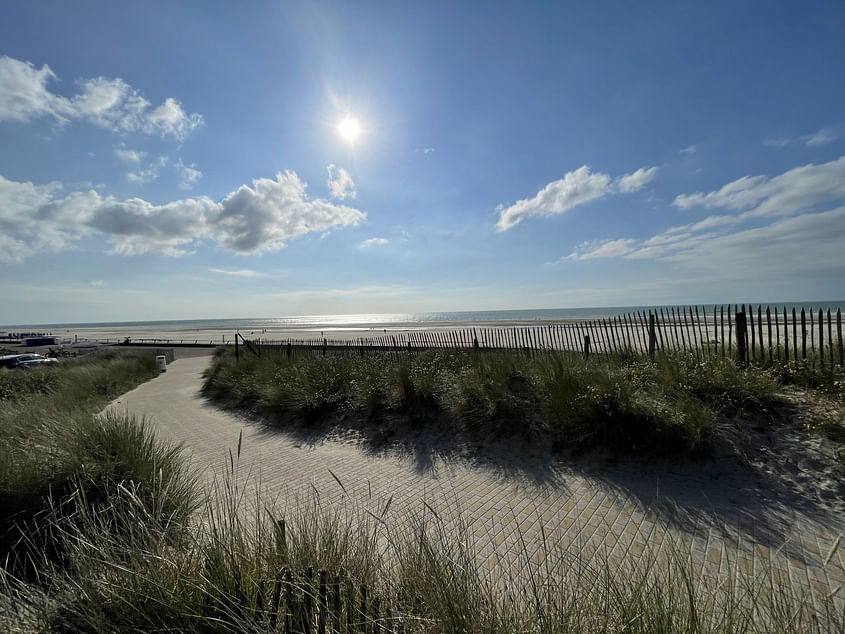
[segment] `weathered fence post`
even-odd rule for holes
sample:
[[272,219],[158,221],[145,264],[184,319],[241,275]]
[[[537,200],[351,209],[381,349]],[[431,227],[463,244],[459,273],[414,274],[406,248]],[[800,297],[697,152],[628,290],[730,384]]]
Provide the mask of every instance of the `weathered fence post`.
[[806,360],[807,357],[806,352],[807,335],[806,326],[806,315],[805,310],[803,307],[801,310],[801,324],[802,346],[802,360]]
[[[766,312],[767,324],[768,348],[769,364],[771,365],[773,362],[773,351],[772,334],[771,313],[770,308],[768,305]],[[762,346],[762,338],[761,340],[761,348]]]
[[585,334],[584,337],[583,352],[585,357],[589,357],[590,351],[590,338],[589,334]]
[[303,585],[303,598],[304,602],[303,609],[303,621],[302,626],[305,634],[312,634],[312,630],[315,602],[313,587],[313,568],[309,566],[306,570]]
[[648,327],[649,335],[649,347],[648,352],[651,359],[654,359],[656,344],[655,319],[655,315],[650,312],[649,315],[649,323]]
[[747,363],[748,358],[747,335],[747,324],[745,311],[743,305],[743,310],[736,312],[735,316],[736,328],[737,352],[738,351],[740,362],[744,364]]
[[286,523],[284,519],[279,519],[275,525],[275,544],[277,552],[284,554],[286,551]]
[[240,360],[239,359],[239,351],[238,334],[240,333],[236,333],[234,340],[235,346],[235,353],[236,361]]
[[819,334],[819,347],[820,367],[823,373],[825,370],[824,343],[824,332],[823,311],[820,307],[818,312]]
[[319,573],[319,598],[317,630],[319,634],[325,634],[326,630],[326,613],[328,609],[327,586],[326,570],[321,570]]
[[828,337],[828,347],[829,353],[830,369],[833,370],[834,366],[834,346],[832,330],[832,322],[830,308],[827,311]]
[[[757,357],[756,348],[756,338],[753,306],[749,304],[748,317],[747,317],[750,328],[750,343],[751,359],[756,361]],[[762,352],[762,334],[761,336],[760,346]]]

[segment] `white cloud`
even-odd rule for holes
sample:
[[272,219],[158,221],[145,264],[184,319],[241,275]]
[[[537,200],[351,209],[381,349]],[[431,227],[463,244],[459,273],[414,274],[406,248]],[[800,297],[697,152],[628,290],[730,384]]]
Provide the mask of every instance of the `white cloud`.
[[201,171],[197,168],[195,164],[185,165],[180,158],[175,165],[176,170],[180,180],[178,187],[183,190],[191,190],[194,186],[203,175]]
[[432,147],[427,147],[422,150],[423,154],[428,154],[432,153],[436,151],[436,148]]
[[143,124],[144,131],[148,134],[157,134],[163,137],[169,135],[182,140],[192,131],[204,123],[201,115],[196,113],[187,115],[181,107],[181,103],[172,98],[167,98],[164,103],[151,111],[146,117]]
[[2,258],[7,261],[20,261],[40,250],[61,250],[85,235],[102,234],[109,238],[112,253],[127,255],[157,252],[173,256],[186,255],[199,241],[210,240],[235,253],[241,254],[274,251],[283,248],[288,240],[313,232],[324,232],[337,227],[358,225],[367,215],[356,209],[319,199],[309,199],[305,192],[306,187],[293,171],[276,174],[276,179],[264,178],[254,179],[251,187],[245,184],[218,202],[204,196],[179,200],[159,205],[137,198],[118,200],[111,196],[103,197],[95,191],[73,192],[62,198],[56,194],[61,187],[57,182],[45,185],[11,181],[0,176],[0,229]]
[[657,173],[657,167],[646,168],[640,168],[631,174],[627,174],[616,180],[616,190],[621,193],[629,193],[638,191],[654,179]]
[[90,282],[89,283],[90,286],[99,288],[104,286],[104,284],[103,280],[94,280]]
[[774,139],[767,139],[763,141],[763,146],[782,148],[789,144],[789,139],[781,138]]
[[169,96],[161,106],[150,109],[151,104],[135,89],[120,78],[98,77],[77,82],[79,91],[70,98],[55,94],[48,87],[48,83],[58,78],[46,63],[40,70],[31,63],[4,56],[0,60],[0,120],[28,121],[43,117],[51,117],[61,124],[77,119],[85,120],[117,133],[141,132],[164,137],[171,136],[180,141],[204,122],[201,114],[186,114],[178,101]]
[[614,181],[609,175],[598,172],[591,172],[589,167],[585,165],[576,170],[566,173],[563,178],[548,184],[532,198],[521,200],[506,208],[501,205],[497,208],[499,219],[496,225],[497,231],[504,231],[513,227],[526,218],[533,216],[548,216],[561,214],[575,207],[606,196],[610,194],[635,192],[642,188],[655,177],[657,168],[640,168],[633,173],[622,176]]
[[819,165],[811,164],[795,168],[770,179],[765,176],[745,176],[725,185],[720,189],[705,194],[700,192],[676,197],[673,204],[680,209],[689,209],[696,206],[737,210],[749,209],[749,215],[789,215],[822,203],[845,197],[845,155],[836,160]]
[[35,249],[28,244],[22,241],[0,233],[0,262],[9,263],[19,262],[29,257],[35,253]]
[[339,199],[351,198],[355,198],[357,194],[355,183],[349,174],[345,169],[337,167],[333,164],[330,164],[327,169],[328,173],[328,184],[332,197]]
[[[794,279],[800,270],[803,275],[831,273],[845,275],[845,261],[842,256],[845,239],[845,206],[818,212],[819,205],[845,199],[845,157],[828,163],[798,167],[772,178],[761,176],[747,176],[727,184],[716,191],[677,197],[674,204],[683,209],[699,206],[731,210],[738,213],[709,216],[696,222],[668,229],[647,239],[625,238],[582,244],[565,257],[569,259],[613,258],[663,260],[717,279]],[[737,225],[751,225],[738,230]]]
[[697,153],[698,150],[697,145],[693,144],[679,150],[679,154],[693,154]]
[[838,139],[840,135],[837,131],[829,128],[825,128],[820,130],[813,134],[800,137],[805,141],[806,146],[810,147],[824,145],[828,144]]
[[66,122],[74,113],[74,109],[68,99],[53,94],[47,88],[47,83],[56,76],[46,63],[40,70],[30,63],[3,56],[0,60],[0,120],[28,121],[41,116],[51,116],[60,122]]
[[157,179],[159,175],[159,171],[161,167],[165,166],[168,160],[166,156],[159,156],[156,160],[147,165],[147,167],[143,169],[139,169],[126,173],[126,179],[130,182],[138,184],[143,184],[151,182]]
[[363,249],[368,248],[375,246],[382,246],[388,244],[389,240],[385,238],[378,237],[374,237],[365,240],[361,242],[358,246]]
[[209,271],[216,273],[230,276],[243,277],[254,277],[260,275],[258,272],[251,270],[246,269],[234,270],[230,270],[214,268],[210,268]]
[[129,149],[121,147],[118,147],[114,149],[115,156],[128,163],[139,164],[142,159],[146,156],[146,152]]
[[602,241],[598,243],[584,243],[576,248],[575,252],[566,257],[568,259],[581,260],[605,257],[618,257],[627,255],[634,251],[634,247],[638,241],[630,239],[620,239],[618,240],[612,240]]

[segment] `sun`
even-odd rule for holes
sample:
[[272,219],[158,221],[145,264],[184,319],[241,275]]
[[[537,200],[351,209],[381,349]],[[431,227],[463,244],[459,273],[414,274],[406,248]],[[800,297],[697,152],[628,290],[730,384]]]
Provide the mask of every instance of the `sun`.
[[348,115],[337,125],[337,128],[342,137],[351,142],[355,141],[359,135],[361,130],[357,120],[356,120]]

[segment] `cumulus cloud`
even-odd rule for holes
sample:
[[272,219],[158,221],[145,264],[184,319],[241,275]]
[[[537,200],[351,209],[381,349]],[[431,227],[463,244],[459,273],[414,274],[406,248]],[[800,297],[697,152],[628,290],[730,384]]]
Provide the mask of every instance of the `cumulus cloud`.
[[841,206],[825,211],[818,208],[825,203],[840,203],[845,197],[845,157],[827,163],[797,167],[772,178],[761,176],[745,176],[711,192],[678,196],[673,204],[683,210],[696,207],[717,208],[734,212],[710,216],[695,222],[670,228],[647,239],[622,238],[580,244],[565,258],[576,260],[611,258],[664,260],[706,273],[716,273],[736,277],[741,269],[754,270],[758,276],[791,275],[797,270],[834,271],[845,273],[845,263],[842,259],[842,246],[845,242],[845,207]]
[[376,246],[382,246],[388,244],[389,240],[385,238],[379,237],[375,237],[364,240],[359,244],[359,248],[365,249]]
[[94,190],[59,196],[60,184],[36,185],[30,182],[15,182],[0,176],[0,248],[4,261],[20,261],[41,250],[62,250],[85,235],[100,234],[108,237],[113,254],[132,255],[155,252],[173,256],[187,255],[198,242],[211,240],[237,255],[280,250],[290,240],[311,232],[324,232],[334,228],[357,225],[367,216],[357,209],[306,196],[306,187],[294,172],[288,171],[271,178],[253,179],[252,186],[244,185],[219,201],[203,196],[178,200],[158,205],[139,198],[119,200],[111,196],[102,196]]
[[77,81],[78,92],[71,97],[55,94],[48,87],[49,82],[58,78],[46,63],[39,70],[30,62],[3,56],[0,60],[0,120],[28,121],[48,116],[63,124],[75,119],[85,120],[114,132],[121,133],[138,132],[181,140],[203,123],[202,115],[197,113],[187,114],[178,101],[171,97],[155,108],[135,89],[122,79],[99,77]]
[[497,209],[500,216],[495,228],[499,231],[504,231],[513,227],[526,218],[533,216],[548,216],[561,214],[575,207],[612,194],[636,192],[656,177],[657,167],[641,168],[631,174],[627,174],[614,180],[610,175],[598,172],[593,172],[585,165],[575,170],[569,172],[561,179],[549,183],[533,197],[521,200],[507,207],[500,205]]
[[357,194],[356,186],[350,175],[345,169],[337,167],[333,164],[330,164],[327,169],[328,173],[328,184],[332,197],[339,199],[351,198],[355,198]]
[[180,158],[175,165],[176,170],[179,177],[179,188],[183,190],[191,190],[194,186],[203,175],[202,173],[195,164],[185,165]]

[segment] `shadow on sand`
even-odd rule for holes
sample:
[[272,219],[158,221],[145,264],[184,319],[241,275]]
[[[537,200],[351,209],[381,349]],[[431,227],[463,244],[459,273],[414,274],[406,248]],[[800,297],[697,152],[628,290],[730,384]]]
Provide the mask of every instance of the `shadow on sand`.
[[[362,451],[375,456],[395,455],[410,460],[417,475],[431,474],[440,464],[456,461],[487,472],[497,479],[519,482],[549,490],[565,488],[568,476],[583,477],[615,493],[620,502],[630,502],[647,514],[654,514],[672,527],[694,535],[717,531],[720,537],[736,544],[749,541],[779,550],[793,559],[818,565],[825,554],[814,555],[787,537],[798,532],[803,521],[827,526],[831,535],[845,530],[845,470],[833,457],[823,455],[818,446],[808,443],[801,414],[784,403],[784,410],[761,427],[736,419],[734,432],[723,438],[710,458],[703,460],[629,457],[597,452],[579,455],[554,453],[543,439],[515,435],[499,438],[459,439],[434,417],[409,420],[371,418],[367,421],[345,421],[331,414],[315,414],[311,420],[275,417],[234,409],[252,425],[259,425],[266,434],[283,434],[297,444],[314,447],[328,441],[354,441]],[[211,408],[220,404],[206,401]]]

